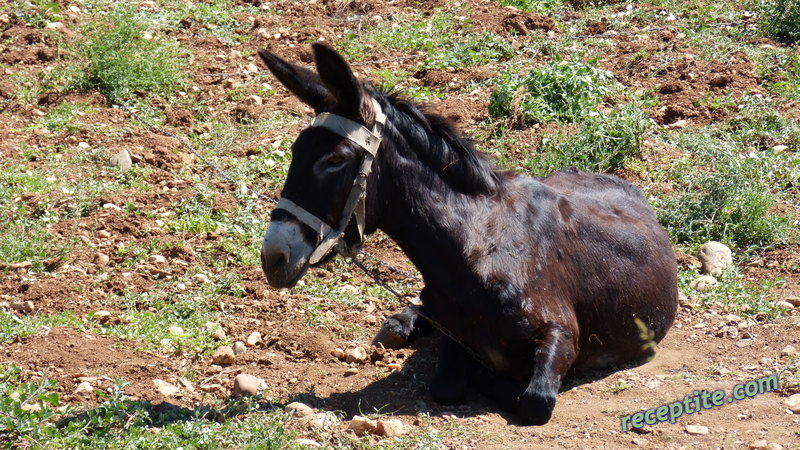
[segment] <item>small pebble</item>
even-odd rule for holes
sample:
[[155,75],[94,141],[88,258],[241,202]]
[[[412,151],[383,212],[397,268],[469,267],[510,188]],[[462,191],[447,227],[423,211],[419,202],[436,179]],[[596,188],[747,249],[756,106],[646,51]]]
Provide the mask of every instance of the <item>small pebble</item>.
[[171,335],[175,336],[179,336],[184,335],[185,332],[183,328],[178,326],[173,326],[168,328],[168,333]]
[[693,280],[690,284],[690,288],[700,292],[706,292],[710,290],[718,284],[717,280],[713,276],[707,275],[703,275]]
[[234,343],[233,348],[234,355],[239,355],[243,353],[247,350],[245,345],[242,341],[238,341]]
[[340,360],[345,360],[346,356],[345,352],[341,349],[340,348],[336,348],[331,351],[331,355],[336,358]]
[[96,253],[93,258],[93,263],[98,266],[102,267],[108,265],[110,261],[110,257],[108,255],[101,253]]
[[319,443],[311,439],[304,438],[300,438],[295,441],[298,445],[306,447],[315,448],[320,448],[323,446]]
[[149,262],[155,264],[162,264],[166,262],[166,258],[162,255],[151,255],[148,259]]
[[368,357],[366,350],[362,347],[356,347],[348,351],[347,351],[345,359],[347,363],[362,363],[366,361]]
[[99,323],[104,324],[109,322],[112,316],[110,312],[105,310],[100,310],[93,313],[93,316]]
[[399,436],[406,433],[406,430],[404,425],[400,420],[396,419],[388,419],[384,420],[378,420],[374,432],[374,434],[385,437],[392,437]]
[[174,396],[180,393],[180,388],[169,383],[163,380],[158,379],[154,379],[153,382],[160,394],[167,396]]
[[800,394],[794,394],[787,399],[785,403],[790,411],[795,414],[800,414]]
[[377,427],[377,423],[373,420],[362,416],[355,415],[351,420],[348,425],[347,429],[352,430],[356,435],[361,436],[367,433],[371,432]]
[[13,302],[9,305],[13,310],[24,314],[28,314],[34,312],[34,305],[32,301],[25,301],[23,302]]
[[358,374],[359,370],[356,368],[348,368],[344,373],[345,378],[346,377],[351,376]]
[[262,336],[260,332],[256,331],[253,331],[248,337],[246,341],[247,346],[253,347],[261,343],[262,341]]
[[709,433],[709,431],[708,427],[700,425],[688,424],[687,424],[685,428],[686,432],[691,435],[705,435]]

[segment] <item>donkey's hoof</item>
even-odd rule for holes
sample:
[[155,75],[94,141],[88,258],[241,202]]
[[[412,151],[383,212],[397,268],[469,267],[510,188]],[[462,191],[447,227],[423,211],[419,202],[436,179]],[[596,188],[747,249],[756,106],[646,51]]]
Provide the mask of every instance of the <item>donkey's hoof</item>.
[[545,425],[550,419],[556,403],[556,396],[554,395],[535,393],[537,394],[529,394],[525,393],[519,399],[517,405],[518,413],[523,422],[528,425]]
[[391,317],[385,320],[381,328],[372,341],[372,345],[376,346],[381,344],[388,349],[401,349],[408,339],[408,333],[404,332],[404,328],[401,322]]

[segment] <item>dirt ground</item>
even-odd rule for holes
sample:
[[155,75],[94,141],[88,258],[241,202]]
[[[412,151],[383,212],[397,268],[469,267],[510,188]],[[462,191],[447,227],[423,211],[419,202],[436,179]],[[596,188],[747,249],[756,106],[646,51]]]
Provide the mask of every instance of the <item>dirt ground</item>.
[[[800,448],[800,416],[787,411],[784,400],[800,388],[782,385],[779,390],[632,432],[620,432],[620,417],[683,399],[695,390],[730,390],[739,383],[778,373],[798,357],[784,351],[790,345],[800,349],[800,334],[795,326],[800,308],[778,322],[762,323],[731,316],[721,308],[699,311],[682,306],[676,324],[661,344],[653,361],[590,380],[576,380],[560,396],[552,420],[543,427],[524,427],[476,394],[463,406],[445,408],[431,401],[426,388],[434,366],[436,337],[425,338],[406,350],[370,350],[373,361],[352,365],[331,357],[331,350],[355,346],[328,329],[305,326],[300,294],[270,288],[259,268],[238,268],[246,296],[227,300],[236,318],[224,324],[228,337],[244,341],[251,332],[260,331],[265,339],[227,367],[212,365],[210,357],[197,360],[142,351],[138,343],[57,326],[13,343],[0,343],[0,360],[42,372],[58,381],[64,403],[90,407],[102,401],[97,396],[74,392],[83,380],[106,389],[116,377],[131,382],[125,391],[135,398],[190,409],[206,401],[208,395],[227,395],[238,372],[266,379],[271,397],[279,399],[306,392],[305,401],[320,410],[343,411],[346,418],[376,410],[396,416],[415,432],[419,413],[430,413],[431,426],[443,433],[447,448],[741,448],[762,439],[787,449]],[[0,301],[33,301],[38,315],[72,310],[78,318],[98,309],[115,310],[108,297],[122,288],[144,292],[160,288],[152,273],[122,269],[123,258],[112,251],[122,242],[179,239],[159,228],[154,219],[100,207],[81,218],[60,221],[49,228],[57,236],[82,240],[86,247],[77,247],[52,271],[30,276],[24,267],[7,267],[0,275]],[[727,118],[733,111],[697,102],[709,93],[759,93],[759,74],[743,52],[727,56],[724,63],[700,60],[700,48],[687,48],[679,33],[667,30],[655,33],[612,35],[613,44],[600,64],[633,90],[653,90],[661,102],[647,113],[660,125],[700,126]],[[155,210],[192,195],[192,186],[174,173],[186,167],[209,180],[214,180],[212,170],[195,159],[174,139],[131,126],[121,138],[111,139],[91,133],[47,135],[24,130],[47,110],[67,100],[90,103],[97,109],[82,121],[99,128],[132,121],[125,112],[110,107],[98,92],[40,95],[37,105],[19,103],[6,106],[13,113],[0,115],[0,158],[7,158],[29,148],[45,147],[52,142],[83,142],[107,148],[109,154],[135,147],[143,162],[157,169],[147,180],[153,189],[110,196],[104,201]],[[330,42],[355,20],[390,20],[395,11],[415,5],[427,12],[448,2],[358,0],[354,2],[274,2],[283,15],[255,16],[252,27],[243,31],[254,40],[231,48],[189,26],[177,37],[194,52],[192,69],[197,75],[241,71],[256,59],[231,57],[231,52],[267,47],[289,59],[310,62],[309,40],[324,38]],[[0,79],[0,96],[10,97],[13,86],[2,80],[19,71],[41,71],[53,64],[59,51],[55,38],[13,20],[0,24],[0,41],[5,42],[0,62],[9,65]],[[561,32],[551,19],[499,7],[491,1],[467,0],[475,28],[494,31],[518,46],[532,30],[545,30],[556,36]],[[225,77],[199,77],[195,80],[207,105],[235,117],[244,113],[259,119],[279,110],[307,117],[311,112],[281,88],[260,106],[231,101],[224,88]],[[764,254],[743,272],[750,280],[786,279],[777,297],[800,295],[799,247],[795,245]],[[433,103],[430,108],[456,121],[468,133],[486,119],[490,87],[479,87],[469,94]],[[496,66],[439,70],[415,74],[415,84],[454,90],[497,74]],[[367,311],[353,311],[336,302],[324,306],[339,322],[364,324],[374,334],[385,317],[398,311],[373,300]],[[201,381],[168,398],[159,393],[152,379],[174,382],[190,367]],[[182,135],[198,125],[190,112],[166,106],[169,129]],[[413,67],[414,59],[396,59],[401,53],[378,47],[372,56],[386,70]],[[405,258],[393,244],[372,239],[366,250],[401,267]],[[656,69],[636,57],[639,53],[658,50],[686,56]],[[190,274],[198,258],[190,249],[168,257],[182,261],[171,266],[171,276]],[[105,248],[111,256],[107,281],[94,282],[92,256]],[[321,433],[342,433],[343,425],[328,432],[314,431],[297,422],[300,433],[321,440]],[[225,181],[210,181],[230,203],[236,201]],[[214,240],[214,234],[193,237],[189,249]],[[608,33],[607,24],[599,22],[589,25],[586,33]],[[708,434],[689,434],[686,424],[706,425]],[[339,283],[322,268],[308,275]],[[20,199],[34,209],[39,199],[34,195]],[[372,282],[353,270],[354,284]],[[518,130],[518,136],[531,137],[542,130]],[[787,102],[785,111],[798,114],[800,107]],[[298,126],[281,131],[290,137],[300,131]],[[398,362],[403,369],[392,373],[387,366]],[[261,136],[260,142],[272,142],[281,136]],[[70,34],[68,17],[62,33]],[[40,164],[33,158],[30,171]],[[358,373],[344,375],[353,366]]]

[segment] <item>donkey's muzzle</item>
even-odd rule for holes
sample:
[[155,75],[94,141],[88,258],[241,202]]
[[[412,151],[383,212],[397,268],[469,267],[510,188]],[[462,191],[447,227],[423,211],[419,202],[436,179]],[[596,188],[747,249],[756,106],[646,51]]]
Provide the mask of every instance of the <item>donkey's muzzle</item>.
[[263,239],[260,256],[262,268],[270,285],[277,288],[293,287],[305,273],[308,268],[308,259],[313,248],[305,239],[302,232],[301,225],[294,221],[274,221],[270,225]]

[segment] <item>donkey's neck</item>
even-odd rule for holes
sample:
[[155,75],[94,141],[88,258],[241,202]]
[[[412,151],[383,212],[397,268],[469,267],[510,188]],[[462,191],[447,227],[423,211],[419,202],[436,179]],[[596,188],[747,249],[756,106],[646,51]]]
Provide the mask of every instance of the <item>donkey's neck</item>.
[[[488,164],[471,147],[452,148],[453,144],[470,145],[464,141],[456,141],[460,137],[449,135],[453,129],[437,130],[420,126],[419,117],[411,117],[395,110],[387,123],[384,139],[385,146],[379,154],[377,171],[380,179],[381,214],[375,224],[394,239],[421,272],[429,285],[445,270],[454,275],[461,271],[469,271],[470,253],[497,205],[500,192],[500,180]],[[461,174],[452,171],[467,171]]]

